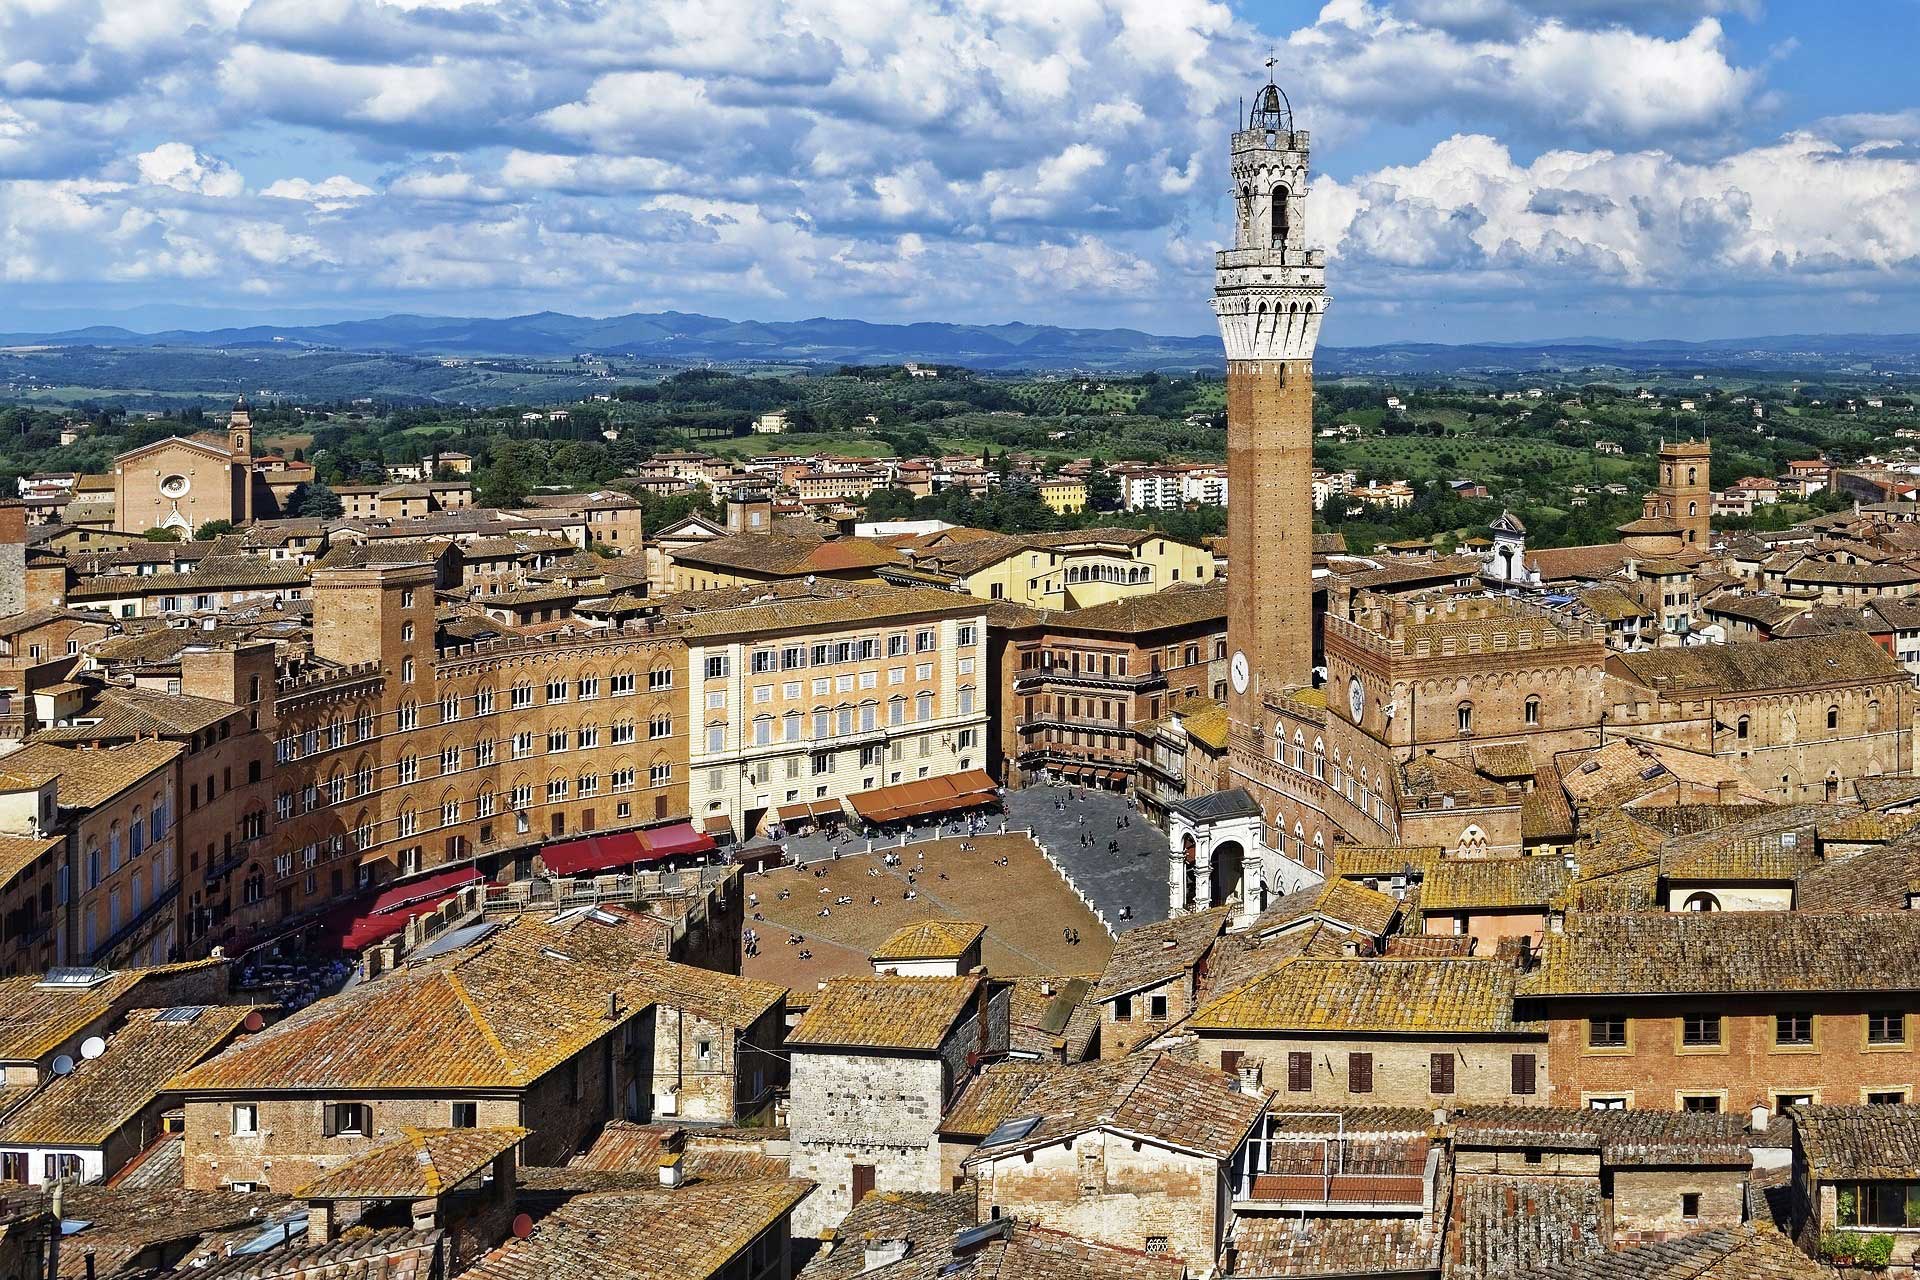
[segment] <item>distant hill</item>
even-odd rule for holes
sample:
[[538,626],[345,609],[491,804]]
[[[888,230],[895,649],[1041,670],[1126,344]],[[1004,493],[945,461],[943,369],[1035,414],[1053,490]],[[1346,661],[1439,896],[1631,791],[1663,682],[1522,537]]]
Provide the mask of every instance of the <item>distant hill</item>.
[[[594,318],[542,312],[506,318],[399,315],[313,326],[255,326],[143,333],[106,325],[49,333],[0,333],[0,347],[45,346],[123,350],[164,348],[231,353],[346,351],[409,357],[522,357],[548,360],[589,353],[669,363],[888,363],[913,360],[963,365],[985,371],[1083,369],[1110,371],[1218,367],[1224,362],[1218,336],[1162,336],[1131,329],[1068,328],[1046,325],[885,324],[821,317],[798,321],[740,321],[675,311]],[[1322,347],[1318,362],[1323,373],[1388,375],[1563,372],[1593,367],[1645,370],[1671,368],[1836,371],[1920,369],[1920,335],[1805,335],[1692,342],[1665,340],[1631,342],[1586,338],[1537,343],[1434,344],[1400,343],[1354,348]]]

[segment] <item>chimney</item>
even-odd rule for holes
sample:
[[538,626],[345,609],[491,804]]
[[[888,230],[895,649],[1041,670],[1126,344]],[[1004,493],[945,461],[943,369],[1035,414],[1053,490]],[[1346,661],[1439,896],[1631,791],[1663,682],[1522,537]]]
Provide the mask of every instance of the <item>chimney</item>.
[[1242,1058],[1237,1069],[1238,1083],[1240,1091],[1245,1094],[1257,1096],[1262,1094],[1263,1069],[1261,1063],[1257,1060]]
[[1354,959],[1359,957],[1359,949],[1358,942],[1352,938],[1344,939],[1341,945],[1343,958]]
[[1449,1111],[1445,1105],[1435,1106],[1432,1113],[1433,1123],[1436,1128],[1444,1128],[1449,1120]]
[[870,1235],[865,1242],[862,1273],[891,1265],[904,1259],[909,1252],[909,1242],[903,1238],[877,1238]]
[[675,1127],[666,1133],[660,1139],[659,1182],[662,1188],[673,1189],[681,1185],[684,1175],[683,1163],[685,1142],[685,1131]]
[[1547,914],[1547,932],[1552,935],[1559,935],[1564,933],[1565,923],[1565,912],[1560,909],[1550,909]]
[[1749,1122],[1750,1131],[1756,1134],[1763,1133],[1769,1127],[1771,1116],[1769,1109],[1765,1103],[1756,1102],[1750,1109]]

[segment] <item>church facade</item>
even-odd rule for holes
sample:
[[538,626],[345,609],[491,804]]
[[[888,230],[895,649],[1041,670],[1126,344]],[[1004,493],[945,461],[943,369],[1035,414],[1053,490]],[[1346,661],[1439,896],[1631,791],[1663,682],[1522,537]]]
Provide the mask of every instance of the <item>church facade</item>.
[[277,504],[263,477],[255,473],[250,413],[242,402],[232,410],[224,433],[198,433],[190,437],[172,437],[120,454],[114,461],[114,528],[138,534],[154,528],[171,528],[189,540],[197,529],[211,521],[243,522],[278,515]]

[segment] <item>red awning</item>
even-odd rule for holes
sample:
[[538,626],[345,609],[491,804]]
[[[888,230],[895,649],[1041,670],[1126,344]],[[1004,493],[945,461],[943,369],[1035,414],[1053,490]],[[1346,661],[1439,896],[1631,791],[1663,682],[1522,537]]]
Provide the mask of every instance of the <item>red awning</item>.
[[393,934],[401,932],[414,918],[430,914],[457,895],[453,891],[385,913],[365,913],[350,920],[338,937],[337,944],[342,951],[358,952]]
[[648,859],[655,859],[713,851],[717,846],[711,837],[695,830],[690,822],[682,822],[645,830],[636,834],[647,851],[643,856]]
[[453,868],[425,877],[388,886],[369,901],[349,903],[328,912],[318,923],[324,936],[343,951],[357,951],[403,929],[410,920],[433,911],[456,896],[460,887],[481,880],[481,873],[471,866]]
[[550,876],[570,876],[627,866],[650,857],[636,832],[626,832],[586,838],[545,847],[539,854]]
[[467,866],[447,870],[431,875],[387,886],[369,903],[356,905],[356,912],[362,914],[379,914],[441,895],[459,886],[481,878],[481,873],[475,867]]

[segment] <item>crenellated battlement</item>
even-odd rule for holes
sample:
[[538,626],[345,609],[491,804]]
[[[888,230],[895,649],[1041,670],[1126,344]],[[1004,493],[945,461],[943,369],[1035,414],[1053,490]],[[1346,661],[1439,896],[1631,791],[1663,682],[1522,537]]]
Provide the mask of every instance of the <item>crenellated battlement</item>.
[[275,689],[277,700],[300,699],[310,695],[341,692],[350,686],[379,680],[383,678],[382,666],[376,661],[342,666],[317,667],[296,675],[282,676],[276,680]]
[[558,650],[572,652],[612,645],[627,648],[642,648],[649,644],[677,640],[684,629],[677,624],[654,619],[631,619],[617,626],[578,629],[566,628],[538,636],[507,636],[439,650],[436,654],[436,671],[444,675],[472,663],[524,657],[548,657]]

